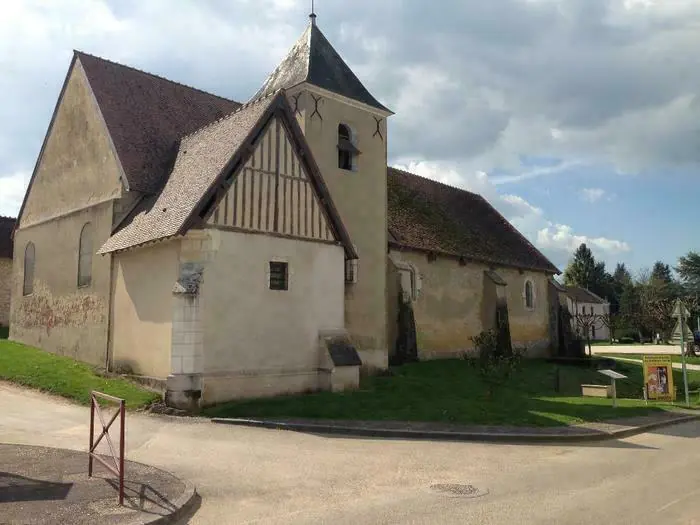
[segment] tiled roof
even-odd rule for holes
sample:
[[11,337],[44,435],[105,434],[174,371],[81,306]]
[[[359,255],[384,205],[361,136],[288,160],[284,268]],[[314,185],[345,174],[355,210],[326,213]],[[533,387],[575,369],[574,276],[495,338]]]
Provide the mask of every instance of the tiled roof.
[[221,118],[240,107],[239,103],[141,71],[81,52],[75,51],[76,55],[83,67],[105,121],[123,168],[130,189],[150,193],[156,192],[162,184],[170,166],[173,146],[182,137],[209,123]]
[[597,295],[590,291],[582,287],[574,286],[566,286],[565,288],[568,296],[573,300],[582,303],[606,304],[606,301]]
[[304,82],[314,85],[385,111],[390,111],[372,96],[319,29],[316,24],[310,23],[305,31],[291,49],[286,57],[271,74],[260,89],[251,100],[267,95],[280,89],[289,88]]
[[15,218],[0,216],[0,258],[13,258],[13,246],[12,233],[16,222]]
[[389,243],[399,247],[410,248],[461,257],[482,262],[555,273],[560,273],[558,269],[481,196],[394,168],[387,168],[388,186],[388,222],[390,233],[396,240]]
[[267,97],[254,103],[243,106],[228,116],[202,128],[182,139],[176,152],[170,151],[175,158],[172,170],[162,190],[156,195],[144,200],[127,219],[125,224],[107,240],[97,253],[107,253],[182,234],[186,222],[225,167],[249,137],[254,128],[276,97]]

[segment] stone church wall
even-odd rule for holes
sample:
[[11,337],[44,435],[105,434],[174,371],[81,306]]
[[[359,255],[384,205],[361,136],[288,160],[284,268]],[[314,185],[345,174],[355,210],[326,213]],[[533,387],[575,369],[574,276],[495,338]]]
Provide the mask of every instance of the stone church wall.
[[8,326],[10,317],[11,280],[12,278],[12,259],[6,258],[0,258],[0,326]]
[[[104,366],[107,352],[111,262],[109,256],[94,255],[92,261],[92,282],[86,287],[78,287],[78,259],[80,234],[84,225],[89,222],[94,226],[93,248],[96,252],[101,242],[109,236],[112,223],[112,203],[108,202],[69,215],[16,231],[13,270],[12,308],[10,324],[10,339],[95,365]],[[32,293],[23,295],[24,258],[26,246],[30,241],[35,247],[34,285]]]
[[[479,334],[486,326],[485,311],[494,311],[495,305],[483,304],[490,298],[484,298],[484,272],[490,268],[486,265],[470,262],[463,265],[456,258],[440,257],[430,261],[425,253],[409,251],[398,252],[392,249],[391,257],[412,264],[420,273],[421,284],[420,291],[413,305],[417,331],[419,359],[455,357],[473,349],[471,338]],[[545,355],[549,349],[547,277],[544,273],[523,271],[495,266],[495,271],[507,282],[506,291],[512,342],[514,347],[527,347],[529,356]],[[524,291],[526,278],[532,280],[535,292],[534,309],[525,308]]]

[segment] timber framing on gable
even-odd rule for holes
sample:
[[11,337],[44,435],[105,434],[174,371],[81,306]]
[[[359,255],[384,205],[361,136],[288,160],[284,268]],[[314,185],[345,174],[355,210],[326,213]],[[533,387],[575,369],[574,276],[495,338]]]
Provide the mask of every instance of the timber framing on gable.
[[333,203],[329,192],[297,121],[293,116],[284,90],[274,95],[275,100],[244,143],[233,156],[179,233],[184,235],[189,228],[209,226],[324,242],[337,242],[343,245],[347,259],[358,259],[356,251]]
[[286,129],[277,118],[271,120],[253,153],[209,218],[208,224],[226,228],[249,230],[305,239],[333,242],[341,239],[334,238],[326,213],[317,196],[303,163],[295,151]]

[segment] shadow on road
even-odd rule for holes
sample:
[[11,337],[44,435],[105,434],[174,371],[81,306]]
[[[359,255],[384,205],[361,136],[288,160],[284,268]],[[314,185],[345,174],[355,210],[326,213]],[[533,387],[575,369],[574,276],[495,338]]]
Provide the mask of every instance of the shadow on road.
[[454,439],[441,438],[436,440],[425,438],[391,438],[364,436],[353,436],[338,434],[325,434],[314,432],[300,432],[300,433],[326,439],[361,440],[381,441],[390,442],[417,442],[424,441],[441,442],[453,444],[474,445],[513,446],[514,445],[522,446],[555,447],[589,447],[606,448],[627,449],[658,450],[657,447],[642,445],[625,441],[613,439],[608,440],[584,442],[531,442],[511,440],[496,441],[476,440],[469,441]]
[[[125,480],[124,485],[124,507],[150,514],[165,515],[175,512],[178,508],[161,493],[149,485],[142,483]],[[101,478],[115,489],[117,493],[119,489],[118,479],[96,476]]]
[[35,501],[62,500],[66,498],[74,483],[59,483],[30,478],[6,472],[0,472],[0,503],[16,502],[23,501]]
[[700,421],[692,421],[658,429],[650,432],[650,433],[659,435],[686,438],[696,438],[700,437]]
[[172,523],[175,525],[186,525],[190,524],[193,517],[201,506],[202,499],[198,493],[195,497],[194,502],[189,510],[180,517],[179,519]]

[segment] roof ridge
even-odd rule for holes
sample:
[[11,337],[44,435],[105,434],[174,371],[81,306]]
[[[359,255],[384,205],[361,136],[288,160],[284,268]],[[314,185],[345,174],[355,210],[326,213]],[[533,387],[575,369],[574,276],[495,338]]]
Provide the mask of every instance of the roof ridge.
[[190,138],[219,123],[232,117],[242,111],[258,104],[278,94],[284,90],[281,88],[261,97],[247,102],[241,105],[233,111],[225,115],[218,119],[208,123],[188,134],[181,137],[181,141]]
[[466,189],[455,186],[421,175],[417,174],[398,168],[392,166],[388,166],[388,168],[407,175],[420,178],[428,181],[435,184],[451,189],[460,191],[479,197],[484,198],[480,194]]
[[135,71],[163,81],[189,89],[233,103],[240,104],[238,101],[197,88],[159,75],[118,62],[82,51],[74,49],[74,53],[86,56],[111,64]]

